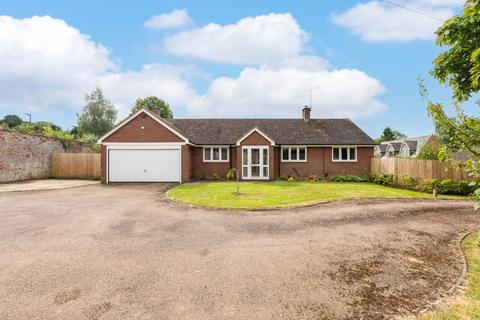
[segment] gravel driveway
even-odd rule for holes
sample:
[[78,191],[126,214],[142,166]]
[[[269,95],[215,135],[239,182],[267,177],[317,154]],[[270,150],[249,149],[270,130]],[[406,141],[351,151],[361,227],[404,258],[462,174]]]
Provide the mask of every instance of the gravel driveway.
[[88,186],[72,189],[10,193],[0,193],[0,319],[362,319],[382,319],[408,313],[432,301],[455,282],[461,271],[461,261],[454,242],[462,230],[480,227],[480,218],[468,202],[403,200],[375,201],[348,201],[298,209],[256,212],[238,212],[192,208],[165,200],[166,185],[131,185]]

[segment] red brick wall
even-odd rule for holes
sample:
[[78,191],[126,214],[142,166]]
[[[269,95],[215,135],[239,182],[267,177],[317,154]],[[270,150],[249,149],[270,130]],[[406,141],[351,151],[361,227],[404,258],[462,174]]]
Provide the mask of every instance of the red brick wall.
[[357,162],[332,162],[332,147],[307,147],[307,162],[280,162],[280,176],[307,177],[311,175],[323,176],[325,172],[330,177],[337,175],[345,175],[349,174],[356,175],[364,175],[370,173],[370,159],[373,157],[374,147],[357,147]]
[[181,170],[182,182],[188,182],[191,180],[192,174],[192,150],[193,148],[188,145],[182,145],[181,148],[181,165],[182,169]]
[[217,174],[221,177],[225,177],[227,173],[230,169],[230,162],[234,163],[235,159],[232,159],[232,154],[235,154],[235,148],[230,148],[230,161],[227,162],[203,162],[203,147],[192,147],[192,171],[194,179],[200,179],[202,173],[206,179],[212,179],[213,173]]
[[291,176],[296,177],[307,177],[311,175],[316,175],[320,177],[324,175],[324,152],[325,148],[321,147],[307,147],[307,162],[281,162],[281,153],[279,156],[280,176],[289,177]]
[[[104,140],[104,142],[183,142],[183,140],[175,134],[152,118],[145,113],[142,112]],[[142,131],[142,125],[144,128]]]
[[101,147],[101,181],[102,183],[106,183],[106,178],[107,174],[106,169],[106,147],[107,146],[103,145]]
[[325,148],[325,156],[326,160],[325,165],[326,171],[330,177],[337,175],[348,175],[346,174],[358,175],[358,176],[370,174],[371,170],[371,159],[374,155],[374,147],[357,147],[357,162],[332,162],[332,148]]

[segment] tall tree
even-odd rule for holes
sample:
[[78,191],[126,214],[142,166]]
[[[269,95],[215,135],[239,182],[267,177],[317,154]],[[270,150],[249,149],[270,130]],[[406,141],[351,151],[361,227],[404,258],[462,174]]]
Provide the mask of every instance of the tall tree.
[[[452,151],[461,150],[470,153],[471,159],[461,165],[474,179],[480,180],[480,118],[476,115],[468,115],[460,104],[469,100],[472,95],[480,91],[480,0],[467,0],[462,13],[447,20],[436,32],[437,37],[436,42],[439,46],[448,46],[447,50],[439,54],[433,63],[432,75],[441,83],[447,83],[453,90],[452,100],[455,107],[455,112],[453,116],[448,116],[442,104],[434,102],[430,99],[422,80],[420,78],[420,93],[428,102],[427,108],[429,114],[444,135],[450,137],[438,156],[443,160],[455,163],[451,156]],[[475,191],[476,198],[480,199],[480,188]],[[476,206],[480,208],[480,204]]]
[[153,111],[157,111],[162,118],[173,118],[173,113],[168,103],[161,99],[155,96],[148,96],[150,97],[136,99],[135,105],[130,112],[134,113],[143,108]]
[[471,94],[480,91],[480,0],[468,0],[464,7],[463,13],[448,19],[436,32],[436,44],[441,47],[447,46],[449,49],[439,54],[433,62],[433,66],[432,75],[441,83],[447,83],[453,90],[453,99],[456,104],[467,101],[471,96]]
[[379,143],[385,141],[389,141],[401,139],[406,137],[407,136],[398,131],[393,130],[389,127],[386,127],[383,131],[382,136],[376,139],[377,142]]
[[9,115],[5,115],[3,119],[1,121],[0,119],[0,123],[8,127],[9,128],[14,128],[22,124],[23,122],[23,121],[20,117],[16,115],[11,114]]
[[77,129],[80,136],[87,134],[92,134],[98,137],[102,136],[114,127],[117,115],[117,111],[113,104],[106,98],[105,98],[101,89],[97,87],[89,94],[84,95],[86,104],[83,109],[82,113],[78,119]]

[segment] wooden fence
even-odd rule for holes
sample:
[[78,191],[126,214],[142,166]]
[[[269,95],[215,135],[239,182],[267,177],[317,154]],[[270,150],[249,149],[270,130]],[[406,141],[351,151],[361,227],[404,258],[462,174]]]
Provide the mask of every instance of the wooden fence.
[[54,153],[52,156],[51,177],[56,178],[67,178],[90,179],[100,179],[101,173],[101,165],[100,154],[92,153]]
[[396,181],[398,181],[401,177],[406,175],[416,177],[419,183],[426,179],[451,179],[455,181],[466,180],[470,180],[468,174],[456,168],[453,168],[439,161],[433,160],[424,160],[400,158],[389,158],[384,157],[380,158],[371,158],[371,172],[373,176],[380,173],[386,173],[393,174]]

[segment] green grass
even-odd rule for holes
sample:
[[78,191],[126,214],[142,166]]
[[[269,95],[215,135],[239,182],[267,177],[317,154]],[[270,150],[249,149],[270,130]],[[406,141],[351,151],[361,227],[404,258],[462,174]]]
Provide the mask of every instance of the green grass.
[[[307,205],[330,201],[348,199],[389,198],[432,198],[430,194],[395,188],[392,188],[370,183],[349,183],[290,181],[276,181],[274,182],[207,182],[182,184],[168,191],[168,195],[173,199],[181,202],[195,205],[216,208],[249,209],[260,209],[286,207]],[[465,197],[453,196],[438,196],[444,199],[465,199]],[[238,186],[240,194],[236,193]]]
[[464,246],[469,268],[468,275],[467,291],[466,295],[459,298],[457,300],[453,305],[443,310],[433,312],[417,317],[417,320],[467,320],[480,319],[480,244],[479,233],[474,233],[466,238],[464,242]]

